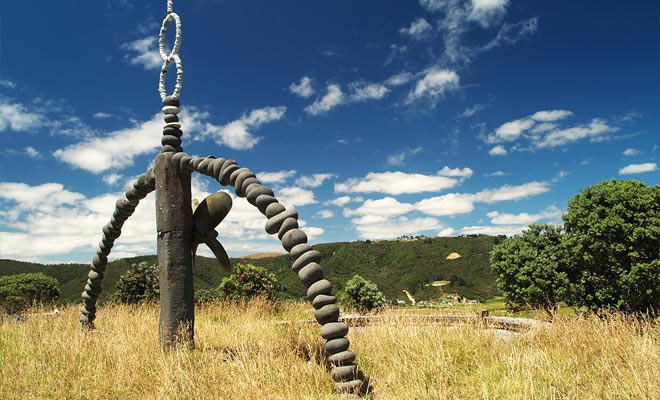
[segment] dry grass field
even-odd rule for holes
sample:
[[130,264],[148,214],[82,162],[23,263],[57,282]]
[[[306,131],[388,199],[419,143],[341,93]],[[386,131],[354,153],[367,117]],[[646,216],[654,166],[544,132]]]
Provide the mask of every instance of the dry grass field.
[[[161,351],[157,337],[158,306],[108,306],[100,308],[95,331],[81,331],[77,325],[77,307],[67,307],[57,317],[26,316],[24,322],[6,321],[0,324],[0,399],[330,399],[341,398],[331,392],[332,379],[324,363],[318,326],[300,321],[313,318],[309,304],[270,304],[254,302],[246,306],[215,305],[196,309],[196,350]],[[660,368],[660,323],[640,322],[615,315],[607,319],[592,317],[558,317],[551,327],[524,332],[513,341],[504,341],[480,325],[444,326],[413,324],[393,318],[381,323],[351,330],[349,336],[360,367],[371,379],[372,399],[660,399],[658,372]]]

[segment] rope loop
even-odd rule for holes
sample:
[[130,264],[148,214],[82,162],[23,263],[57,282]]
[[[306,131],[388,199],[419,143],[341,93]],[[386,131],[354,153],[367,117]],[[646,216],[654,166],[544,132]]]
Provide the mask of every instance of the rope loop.
[[[173,11],[173,0],[167,0],[167,14],[163,21],[159,34],[159,51],[160,55],[163,60],[158,88],[158,90],[162,101],[168,96],[165,86],[166,77],[169,65],[174,62],[176,67],[177,73],[175,87],[171,97],[176,99],[180,96],[183,78],[183,70],[181,60],[179,55],[182,33],[180,16]],[[169,54],[166,53],[165,44],[167,29],[172,21],[174,21],[175,27],[175,39],[173,47]]]

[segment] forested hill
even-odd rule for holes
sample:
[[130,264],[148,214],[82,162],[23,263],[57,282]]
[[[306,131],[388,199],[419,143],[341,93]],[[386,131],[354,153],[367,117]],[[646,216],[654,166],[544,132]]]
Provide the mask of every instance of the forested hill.
[[[468,298],[485,299],[498,295],[494,274],[489,267],[489,253],[495,243],[502,241],[503,237],[479,236],[431,238],[389,241],[364,241],[318,244],[313,246],[324,255],[321,263],[326,277],[335,285],[335,292],[342,289],[345,282],[356,273],[376,283],[388,299],[406,299],[403,289],[409,290],[418,301],[440,297],[440,288],[426,285],[437,280],[451,281],[450,285],[443,287],[444,293],[457,293]],[[88,264],[58,264],[46,265],[8,260],[0,260],[0,276],[31,272],[42,272],[58,279],[62,293],[62,302],[79,302],[89,268]],[[304,287],[290,268],[292,259],[287,255],[254,259],[232,259],[232,264],[245,262],[264,267],[273,272],[284,287],[286,297],[304,297]],[[227,274],[215,260],[198,256],[195,268],[195,289],[217,287]],[[157,256],[144,256],[114,261],[108,264],[103,285],[103,290],[100,300],[105,300],[115,289],[115,283],[131,264],[144,261],[157,264]],[[450,253],[458,253],[462,257],[455,259],[446,259]]]

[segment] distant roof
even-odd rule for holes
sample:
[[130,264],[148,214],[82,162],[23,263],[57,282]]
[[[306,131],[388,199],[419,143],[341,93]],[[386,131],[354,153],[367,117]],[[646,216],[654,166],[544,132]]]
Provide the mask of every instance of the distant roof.
[[463,257],[458,253],[456,252],[452,252],[445,258],[451,260],[457,259]]

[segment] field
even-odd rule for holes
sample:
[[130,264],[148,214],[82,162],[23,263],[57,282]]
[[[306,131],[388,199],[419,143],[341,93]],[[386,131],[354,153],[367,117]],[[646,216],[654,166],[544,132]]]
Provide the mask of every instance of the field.
[[[331,393],[332,380],[324,361],[318,325],[303,322],[312,319],[312,307],[303,303],[279,303],[274,305],[256,301],[247,305],[214,305],[196,309],[196,350],[161,351],[157,338],[158,306],[107,306],[100,308],[95,331],[81,331],[77,325],[77,307],[68,306],[57,316],[27,315],[22,322],[6,320],[0,324],[0,399],[7,399],[324,399],[341,398]],[[388,322],[352,329],[348,336],[360,367],[371,379],[372,399],[659,399],[660,395],[657,374],[660,369],[660,325],[656,322],[631,320],[617,315],[604,319],[593,317],[559,316],[551,327],[524,332],[515,340],[504,340],[481,325],[444,326],[403,323],[390,309]]]

